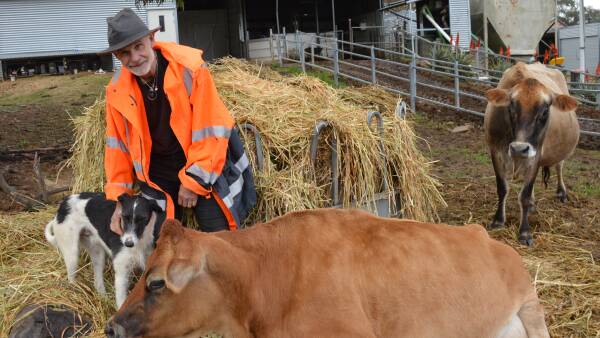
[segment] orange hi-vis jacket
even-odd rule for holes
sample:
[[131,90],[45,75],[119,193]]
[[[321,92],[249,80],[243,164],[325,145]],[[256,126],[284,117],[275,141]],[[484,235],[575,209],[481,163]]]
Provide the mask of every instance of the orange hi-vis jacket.
[[[235,123],[232,117],[220,98],[206,64],[203,60],[201,50],[172,43],[156,42],[154,48],[159,50],[169,63],[164,75],[164,90],[171,106],[170,125],[184,151],[187,161],[185,167],[180,170],[178,176],[183,186],[206,198],[215,198],[229,221],[230,229],[235,229],[246,215],[248,210],[244,210],[240,213],[232,213],[234,200],[238,200],[243,186],[253,185],[247,158],[242,148],[233,159],[229,145]],[[107,180],[104,190],[108,199],[115,200],[123,193],[133,193],[133,185],[136,178],[141,184],[144,193],[143,185],[162,192],[160,188],[149,179],[150,158],[152,142],[145,112],[143,97],[134,76],[124,66],[113,77],[106,89],[106,134],[105,169]],[[175,202],[164,192],[163,208],[167,210],[167,218],[174,218]],[[227,164],[232,168],[226,178],[220,177]],[[242,173],[247,174],[245,182]]]

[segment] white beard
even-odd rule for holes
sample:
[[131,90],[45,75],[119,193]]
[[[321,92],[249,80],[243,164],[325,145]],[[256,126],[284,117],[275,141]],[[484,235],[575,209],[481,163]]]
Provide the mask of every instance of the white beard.
[[154,64],[156,59],[156,56],[153,52],[150,57],[147,61],[140,65],[136,67],[133,67],[125,66],[130,72],[136,76],[141,77],[146,75],[149,74]]

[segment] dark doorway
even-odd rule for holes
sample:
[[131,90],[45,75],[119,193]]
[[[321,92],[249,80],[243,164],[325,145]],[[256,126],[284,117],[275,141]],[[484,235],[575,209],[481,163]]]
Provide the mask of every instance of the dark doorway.
[[243,22],[241,12],[242,5],[240,0],[213,1],[205,0],[199,0],[193,1],[189,0],[184,2],[183,9],[178,9],[179,43],[203,50],[203,58],[208,61],[224,56],[231,55],[238,57],[244,57],[243,46],[243,34],[240,38],[240,26]]

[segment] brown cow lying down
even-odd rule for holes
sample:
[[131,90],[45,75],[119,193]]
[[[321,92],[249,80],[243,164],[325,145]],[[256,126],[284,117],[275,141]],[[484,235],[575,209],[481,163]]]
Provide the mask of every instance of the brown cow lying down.
[[107,337],[199,337],[212,331],[219,332],[226,337],[296,338],[317,337],[549,337],[542,308],[518,253],[510,247],[490,238],[483,227],[476,225],[456,227],[405,220],[380,218],[361,211],[325,209],[292,213],[242,231],[207,234],[183,228],[176,220],[164,223],[156,249],[149,259],[146,271],[120,309],[106,327]]

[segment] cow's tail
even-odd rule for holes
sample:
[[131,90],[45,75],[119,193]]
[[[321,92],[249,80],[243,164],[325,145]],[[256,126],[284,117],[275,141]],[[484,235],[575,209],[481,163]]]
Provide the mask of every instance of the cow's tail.
[[58,245],[56,244],[56,239],[54,233],[54,227],[57,223],[56,221],[56,217],[55,217],[46,225],[45,230],[45,236],[47,241],[54,246]]
[[544,187],[546,188],[548,187],[548,183],[550,176],[550,169],[548,166],[544,166],[542,170],[542,175]]
[[522,305],[518,312],[518,316],[521,321],[524,328],[528,337],[535,338],[550,338],[547,326],[545,322],[544,311],[536,296],[535,298]]

